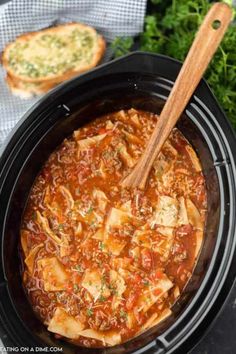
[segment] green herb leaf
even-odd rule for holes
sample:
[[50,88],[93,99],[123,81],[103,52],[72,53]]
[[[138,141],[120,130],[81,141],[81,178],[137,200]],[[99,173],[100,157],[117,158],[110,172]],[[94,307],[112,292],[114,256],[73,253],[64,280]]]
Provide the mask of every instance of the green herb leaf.
[[120,311],[120,317],[126,319],[127,319],[127,314],[122,308]]
[[73,287],[75,292],[77,292],[79,289],[78,285],[76,284],[75,283]]
[[64,224],[62,223],[60,224],[58,224],[58,230],[61,231],[64,229]]
[[104,250],[105,246],[106,245],[102,242],[99,242],[98,248],[102,251]]
[[71,270],[75,270],[79,272],[80,273],[84,272],[83,271],[82,267],[80,266],[82,265],[77,265]]
[[93,310],[90,308],[88,308],[86,312],[87,312],[87,316],[90,317],[93,315]]
[[103,302],[107,299],[102,295],[99,295],[101,296],[97,299],[101,302]]
[[145,286],[149,286],[150,282],[146,279],[145,280],[144,278],[143,283]]
[[111,45],[112,48],[114,52],[114,56],[117,57],[121,56],[128,53],[130,50],[133,44],[133,38],[129,37],[120,37],[122,38],[117,37],[113,42]]
[[91,205],[87,211],[87,214],[91,214],[94,209]]
[[[140,49],[146,51],[164,54],[183,61],[185,58],[192,43],[196,33],[206,14],[212,4],[206,0],[176,0],[168,1],[152,0],[152,4],[153,10],[151,15],[146,16],[144,32],[140,35]],[[220,46],[208,68],[205,77],[220,104],[225,111],[233,126],[236,130],[236,33],[236,26],[233,22],[228,29]],[[118,48],[115,52],[115,57],[130,51],[132,46],[127,39],[117,38],[114,42],[114,46]],[[229,5],[233,6],[233,0],[225,0]],[[235,17],[235,8],[234,10],[234,19]]]

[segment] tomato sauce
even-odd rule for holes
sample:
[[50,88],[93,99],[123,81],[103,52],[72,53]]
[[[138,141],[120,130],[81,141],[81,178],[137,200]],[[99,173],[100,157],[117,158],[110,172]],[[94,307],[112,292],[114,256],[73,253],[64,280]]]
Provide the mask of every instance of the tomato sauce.
[[24,265],[22,274],[24,286],[35,313],[55,336],[82,346],[91,347],[113,346],[124,342],[158,324],[171,314],[171,308],[178,299],[191,276],[202,244],[206,211],[206,186],[200,163],[194,150],[178,129],[174,129],[154,164],[145,190],[122,188],[119,183],[132,169],[141,155],[149,139],[158,118],[156,114],[130,109],[109,114],[99,118],[77,130],[52,153],[36,179],[30,193],[21,226],[21,255]]

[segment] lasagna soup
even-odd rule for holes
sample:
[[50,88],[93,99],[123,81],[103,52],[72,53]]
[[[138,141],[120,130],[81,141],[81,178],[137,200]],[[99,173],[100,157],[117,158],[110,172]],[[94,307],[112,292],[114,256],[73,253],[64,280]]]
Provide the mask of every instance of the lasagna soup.
[[53,152],[39,174],[31,190],[23,217],[21,228],[21,252],[23,267],[23,283],[32,307],[39,318],[55,336],[85,347],[101,347],[118,345],[158,324],[170,315],[172,306],[176,302],[191,276],[202,243],[206,209],[206,188],[201,166],[194,150],[178,129],[174,129],[154,164],[145,190],[122,188],[119,183],[132,169],[141,155],[159,117],[152,113],[131,109],[108,114],[93,121],[77,130]]

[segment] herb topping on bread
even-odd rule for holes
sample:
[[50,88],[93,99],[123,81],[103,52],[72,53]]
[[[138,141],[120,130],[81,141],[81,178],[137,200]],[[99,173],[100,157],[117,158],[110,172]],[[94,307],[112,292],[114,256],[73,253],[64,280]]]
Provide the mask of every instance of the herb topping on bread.
[[3,64],[9,75],[13,78],[29,82],[41,82],[50,81],[51,85],[54,82],[60,82],[77,74],[85,71],[97,65],[104,53],[105,49],[105,43],[102,37],[97,34],[96,30],[89,26],[76,23],[71,23],[47,29],[37,32],[22,35],[6,47],[3,53]]

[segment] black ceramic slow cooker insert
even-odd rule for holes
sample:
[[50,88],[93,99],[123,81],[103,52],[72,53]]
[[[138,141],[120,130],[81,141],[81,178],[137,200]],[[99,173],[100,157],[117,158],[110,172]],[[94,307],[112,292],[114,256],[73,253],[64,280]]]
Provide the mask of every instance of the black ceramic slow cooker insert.
[[234,281],[236,272],[235,238],[236,222],[236,198],[235,194],[236,182],[236,140],[232,129],[206,83],[202,80],[179,122],[178,127],[193,146],[201,161],[206,182],[208,195],[208,206],[206,227],[203,247],[193,275],[180,299],[173,308],[173,315],[160,324],[141,335],[119,346],[104,349],[89,349],[75,346],[64,341],[57,340],[35,316],[22,288],[18,247],[20,222],[30,189],[36,176],[52,151],[68,136],[76,129],[99,115],[121,109],[135,108],[160,113],[160,112],[181,67],[180,63],[170,58],[158,55],[137,52],[99,67],[58,87],[41,99],[23,118],[17,126],[9,139],[0,161],[0,230],[1,244],[0,287],[0,320],[2,329],[6,334],[8,342],[14,346],[35,347],[55,346],[62,347],[65,354],[86,353],[90,354],[155,353],[187,353],[203,335],[221,308]]

